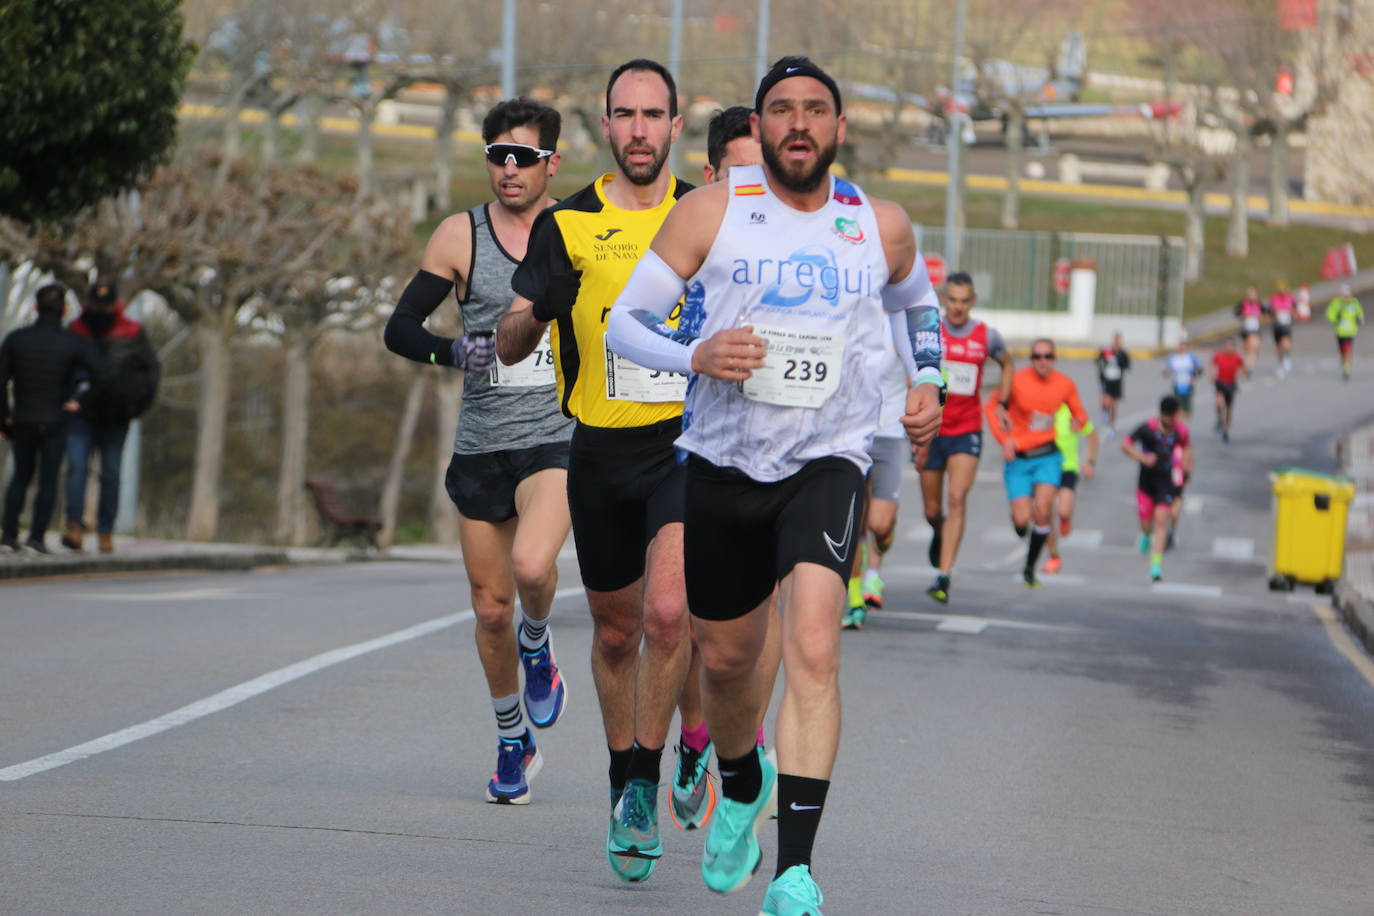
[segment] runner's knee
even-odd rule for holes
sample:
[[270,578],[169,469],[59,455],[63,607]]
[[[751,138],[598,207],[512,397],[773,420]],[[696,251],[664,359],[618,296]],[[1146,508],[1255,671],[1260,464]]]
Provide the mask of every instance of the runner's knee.
[[522,592],[538,591],[549,585],[556,575],[556,567],[543,557],[531,552],[517,552],[512,554],[512,562],[517,589]]
[[511,626],[515,609],[514,595],[507,588],[494,588],[474,585],[472,589],[473,609],[477,628],[489,632],[497,631]]
[[643,629],[646,642],[656,645],[671,645],[688,638],[688,615],[685,598],[679,589],[665,589],[652,590],[645,596]]

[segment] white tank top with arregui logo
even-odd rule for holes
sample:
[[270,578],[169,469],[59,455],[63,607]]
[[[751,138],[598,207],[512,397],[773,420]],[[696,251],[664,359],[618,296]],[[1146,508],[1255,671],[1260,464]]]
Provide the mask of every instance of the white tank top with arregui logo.
[[735,467],[757,481],[772,482],[792,475],[810,461],[829,456],[845,457],[865,472],[872,460],[866,455],[882,406],[881,369],[894,342],[880,296],[889,274],[873,208],[859,187],[831,175],[828,200],[820,210],[808,213],[789,208],[771,193],[761,166],[735,167],[729,170],[729,200],[719,232],[701,268],[689,282],[679,329],[703,339],[724,328],[752,325],[769,344],[765,367],[742,385],[695,374],[689,380],[679,446],[719,466]]

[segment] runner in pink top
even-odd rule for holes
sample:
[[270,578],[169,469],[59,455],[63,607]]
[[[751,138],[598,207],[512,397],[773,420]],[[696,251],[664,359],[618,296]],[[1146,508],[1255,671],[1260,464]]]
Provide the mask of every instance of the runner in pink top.
[[1272,328],[1276,349],[1276,357],[1279,363],[1277,373],[1281,379],[1291,371],[1292,330],[1295,316],[1296,301],[1286,281],[1279,280],[1276,291],[1269,299],[1268,308],[1272,316]]
[[1253,370],[1256,361],[1261,321],[1265,308],[1255,286],[1249,286],[1242,300],[1237,303],[1233,310],[1235,315],[1240,319],[1247,378]]

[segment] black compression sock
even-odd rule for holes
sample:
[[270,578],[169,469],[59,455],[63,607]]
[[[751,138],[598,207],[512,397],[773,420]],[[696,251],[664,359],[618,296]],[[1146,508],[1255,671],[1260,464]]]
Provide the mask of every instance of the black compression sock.
[[794,865],[810,865],[814,842],[830,784],[827,780],[780,774],[778,778],[778,858],[775,878]]
[[1049,528],[1047,527],[1041,530],[1040,526],[1036,526],[1031,533],[1028,552],[1027,564],[1027,568],[1033,570],[1037,562],[1042,549],[1047,539],[1049,532]]
[[632,756],[632,748],[617,750],[613,748],[608,748],[610,757],[609,778],[611,788],[619,793],[625,788]]
[[661,759],[664,747],[652,748],[645,748],[636,741],[632,746],[632,754],[628,768],[627,779],[639,779],[655,785],[659,784]]
[[718,767],[721,778],[721,790],[724,796],[734,801],[749,803],[757,799],[762,788],[762,770],[757,751],[752,749],[740,758],[725,758],[718,755]]
[[1029,525],[1015,525],[1014,523],[1013,527],[1018,539],[1024,538],[1029,529]]

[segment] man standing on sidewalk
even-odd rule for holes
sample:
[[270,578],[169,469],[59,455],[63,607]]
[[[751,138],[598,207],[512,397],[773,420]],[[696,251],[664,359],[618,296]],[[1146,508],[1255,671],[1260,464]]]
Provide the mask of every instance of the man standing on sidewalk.
[[[14,458],[14,473],[6,493],[0,539],[7,550],[17,550],[19,519],[29,482],[37,468],[39,481],[26,547],[34,552],[47,553],[44,538],[55,503],[58,478],[65,442],[67,418],[80,408],[77,398],[88,390],[92,379],[103,383],[106,368],[94,344],[61,326],[66,288],[54,283],[38,290],[36,302],[37,320],[32,326],[11,332],[0,345],[0,434],[10,441]],[[14,407],[10,411],[9,386],[14,383]]]
[[92,340],[111,370],[109,384],[93,394],[80,413],[72,417],[67,432],[66,526],[62,538],[63,545],[73,550],[82,550],[87,476],[91,451],[99,451],[100,477],[97,522],[100,552],[113,553],[113,530],[119,502],[120,477],[123,449],[130,422],[145,412],[155,399],[161,365],[141,323],[126,315],[113,283],[101,282],[92,286],[80,316],[69,329]]

